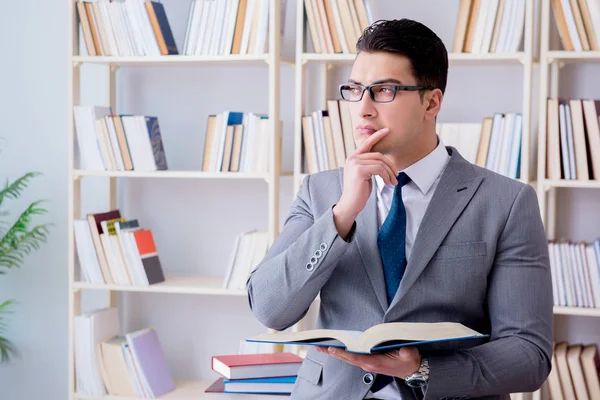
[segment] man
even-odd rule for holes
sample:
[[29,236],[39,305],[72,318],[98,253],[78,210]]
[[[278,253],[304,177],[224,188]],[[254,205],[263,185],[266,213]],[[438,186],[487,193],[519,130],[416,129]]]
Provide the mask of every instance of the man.
[[489,342],[467,349],[422,354],[414,347],[373,355],[356,355],[337,349],[318,351],[312,346],[299,372],[291,399],[415,399],[464,398],[509,399],[508,393],[535,391],[543,382],[551,369],[552,335],[552,294],[547,245],[534,190],[529,186],[473,165],[462,158],[456,149],[444,146],[435,133],[435,120],[441,106],[447,78],[447,52],[441,40],[428,28],[418,22],[406,20],[378,21],[366,30],[357,43],[357,54],[348,83],[340,88],[342,97],[349,102],[357,151],[348,157],[344,168],[315,174],[305,178],[283,230],[247,283],[251,309],[262,324],[280,331],[298,322],[320,292],[319,328],[362,330],[383,322],[459,322],[479,332],[491,334]]

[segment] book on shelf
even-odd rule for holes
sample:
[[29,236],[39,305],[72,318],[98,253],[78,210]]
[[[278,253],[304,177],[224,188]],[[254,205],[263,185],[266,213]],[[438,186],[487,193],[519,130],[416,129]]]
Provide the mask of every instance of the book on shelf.
[[470,347],[483,343],[489,339],[489,335],[479,333],[459,323],[449,322],[420,323],[410,322],[392,322],[375,325],[363,331],[327,329],[315,329],[297,332],[272,332],[263,333],[247,339],[249,341],[301,345],[307,345],[329,347],[338,347],[352,353],[367,354],[379,353],[405,346],[415,346],[424,351],[443,350]]
[[176,389],[156,331],[152,328],[147,328],[121,335],[118,311],[114,306],[76,316],[74,327],[76,383],[76,391],[81,394],[92,396],[102,396],[106,395],[148,398],[155,398]]
[[119,115],[113,114],[110,107],[100,106],[74,106],[74,115],[77,146],[79,153],[80,168],[88,170],[139,171],[148,171],[167,170],[168,168],[161,131],[157,117],[153,116],[123,114]]
[[143,0],[123,0],[119,1],[101,0],[79,0],[75,3],[81,32],[86,51],[89,56],[148,56],[177,55],[178,51],[163,4],[157,1]]
[[553,288],[554,306],[596,308],[600,308],[600,238],[592,242],[549,241],[548,246]]
[[495,113],[490,117],[484,117],[481,123],[436,123],[436,131],[445,145],[455,147],[467,161],[516,180],[520,174],[520,161],[522,141],[522,115],[518,113]]
[[141,227],[137,219],[129,220],[121,216],[119,209],[102,213],[88,214],[86,219],[74,219],[74,233],[77,256],[81,270],[81,280],[94,284],[110,284],[144,286],[148,286],[165,280],[160,260],[151,229]]
[[[263,54],[269,52],[269,42],[268,38],[270,10],[270,0],[191,0],[184,46],[184,54],[200,56],[211,55],[223,55],[238,54],[242,55]],[[282,6],[282,15],[284,15],[285,1]]]
[[273,134],[268,116],[261,114],[226,111],[216,114],[210,114],[207,119],[203,156],[202,171],[207,172],[241,172],[266,173],[271,170],[271,159],[269,152],[273,138]]
[[563,179],[568,180],[580,180],[584,181],[600,179],[600,128],[599,124],[600,106],[600,101],[589,99],[573,99],[565,100],[557,98],[547,98],[546,158],[546,175],[548,179],[557,180]]
[[257,394],[282,395],[289,395],[292,391],[298,375],[293,376],[276,377],[268,378],[244,379],[231,380],[233,379],[223,379],[224,388],[223,393]]
[[223,287],[229,289],[245,290],[248,277],[265,256],[270,246],[268,232],[255,230],[242,233],[236,236],[230,258],[225,278],[223,283]]
[[598,41],[600,37],[600,4],[595,0],[551,0],[551,7],[555,22],[563,49],[569,51],[587,51],[591,50],[595,51],[599,51]]
[[600,398],[600,382],[598,376],[600,365],[600,359],[596,344],[573,344],[565,342],[559,342],[554,344],[554,349],[552,359],[552,368],[546,382],[547,389],[552,399],[595,399]]
[[351,54],[356,54],[356,42],[363,32],[373,21],[370,0],[298,0],[304,1],[305,17],[308,27],[307,36],[310,36],[315,53],[330,54],[338,53]]
[[526,8],[526,1],[520,0],[460,0],[454,37],[452,47],[452,53],[473,53],[477,54],[494,53],[514,53],[519,50],[522,40],[524,31]]

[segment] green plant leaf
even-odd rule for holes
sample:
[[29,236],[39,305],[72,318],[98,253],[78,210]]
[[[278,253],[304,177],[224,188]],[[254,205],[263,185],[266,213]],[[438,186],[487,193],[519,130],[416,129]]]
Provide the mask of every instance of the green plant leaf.
[[10,184],[7,178],[4,188],[0,192],[0,206],[1,206],[5,198],[17,199],[33,178],[42,175],[40,172],[29,172],[19,178]]
[[6,325],[2,317],[13,312],[9,307],[16,302],[13,300],[5,300],[0,306],[0,363],[5,363],[17,355],[16,349],[12,343],[6,338],[2,336],[3,332],[5,331]]

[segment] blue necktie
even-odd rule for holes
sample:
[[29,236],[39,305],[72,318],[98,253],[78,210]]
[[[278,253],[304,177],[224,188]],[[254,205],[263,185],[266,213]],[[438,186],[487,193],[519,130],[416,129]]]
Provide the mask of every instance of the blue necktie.
[[[405,249],[406,239],[406,212],[402,198],[402,187],[411,181],[410,177],[403,172],[397,176],[398,184],[394,189],[392,204],[388,215],[379,231],[377,242],[384,267],[384,271],[388,303],[391,303],[397,291],[407,264]],[[379,374],[370,390],[374,393],[380,390],[393,381],[392,377],[385,375]]]
[[379,231],[377,242],[381,257],[383,262],[388,304],[391,303],[397,291],[406,267],[407,263],[405,248],[406,240],[406,212],[402,197],[402,187],[412,180],[403,171],[397,176],[398,184],[394,189],[393,200],[388,215]]

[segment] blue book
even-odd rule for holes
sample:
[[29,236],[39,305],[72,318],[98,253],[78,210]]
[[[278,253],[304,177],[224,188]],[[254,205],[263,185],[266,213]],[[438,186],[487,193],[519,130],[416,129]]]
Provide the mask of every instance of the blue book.
[[429,323],[405,322],[391,322],[372,326],[363,332],[354,330],[316,329],[297,332],[281,332],[260,334],[246,340],[250,342],[260,342],[299,345],[307,345],[342,348],[349,352],[361,354],[368,354],[385,352],[395,348],[407,346],[413,346],[425,351],[445,350],[471,347],[484,343],[489,340],[489,335],[477,332],[459,323],[453,322],[433,322]]
[[280,395],[291,394],[294,384],[296,380],[296,376],[290,376],[288,377],[258,378],[254,379],[237,379],[239,380],[224,379],[224,393],[268,394],[278,394]]
[[[156,37],[162,55],[177,55],[178,53],[177,47],[165,12],[163,4],[155,1],[145,2],[150,21],[151,20]],[[157,27],[159,31],[157,33]]]
[[160,129],[157,117],[149,116],[145,116],[146,123],[155,162],[158,170],[167,170],[168,168]]

